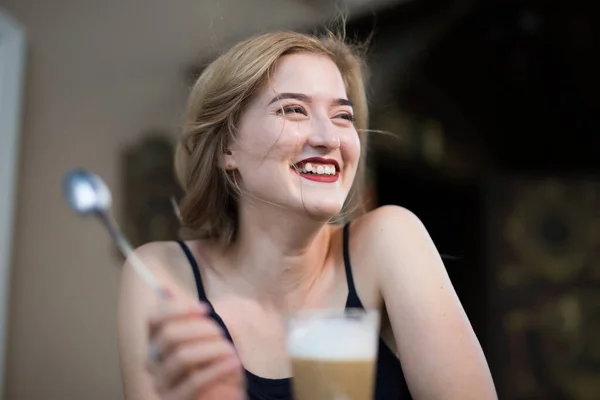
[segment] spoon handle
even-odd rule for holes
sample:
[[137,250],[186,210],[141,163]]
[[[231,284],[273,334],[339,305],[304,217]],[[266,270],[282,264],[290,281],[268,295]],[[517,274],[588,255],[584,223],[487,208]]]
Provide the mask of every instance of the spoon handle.
[[159,281],[152,272],[135,252],[126,238],[118,228],[116,224],[106,212],[97,212],[96,214],[108,231],[113,240],[117,245],[124,256],[142,279],[147,284],[160,295],[159,296],[164,299],[168,299],[172,297],[169,291],[159,283]]

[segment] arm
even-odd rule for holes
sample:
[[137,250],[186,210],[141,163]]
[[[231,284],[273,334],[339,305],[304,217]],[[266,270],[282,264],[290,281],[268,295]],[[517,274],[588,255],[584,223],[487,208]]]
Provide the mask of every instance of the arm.
[[373,266],[377,266],[378,285],[389,316],[408,385],[414,397],[418,399],[469,399],[480,400],[497,398],[491,374],[480,345],[453,287],[439,255],[427,231],[418,218],[406,209],[394,206],[385,206],[373,212],[368,223],[370,234],[369,247]]
[[[148,322],[150,311],[158,306],[158,297],[140,278],[129,263],[125,263],[122,274],[118,310],[118,339],[122,380],[125,400],[158,400],[159,398],[150,375],[146,368],[148,357]],[[157,257],[157,249],[152,246],[145,246],[135,251],[154,270],[153,260]]]

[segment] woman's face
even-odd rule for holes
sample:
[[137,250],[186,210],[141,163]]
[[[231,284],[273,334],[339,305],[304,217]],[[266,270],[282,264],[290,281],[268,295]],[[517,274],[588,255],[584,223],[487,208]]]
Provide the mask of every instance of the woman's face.
[[360,154],[360,142],[353,121],[353,109],[348,99],[341,74],[334,62],[328,56],[305,53],[283,56],[279,61],[270,81],[250,103],[241,118],[236,142],[232,144],[229,158],[236,167],[241,178],[238,182],[249,199],[262,200],[264,204],[270,204],[306,213],[320,219],[327,219],[340,212],[354,179]]

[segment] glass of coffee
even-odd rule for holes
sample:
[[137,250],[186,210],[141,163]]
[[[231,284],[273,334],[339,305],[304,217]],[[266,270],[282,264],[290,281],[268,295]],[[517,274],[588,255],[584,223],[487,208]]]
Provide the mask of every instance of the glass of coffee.
[[346,309],[344,310],[318,310],[304,311],[290,316],[287,321],[287,349],[292,361],[293,378],[292,382],[295,400],[372,400],[374,395],[374,386],[375,368],[377,356],[380,316],[378,310]]

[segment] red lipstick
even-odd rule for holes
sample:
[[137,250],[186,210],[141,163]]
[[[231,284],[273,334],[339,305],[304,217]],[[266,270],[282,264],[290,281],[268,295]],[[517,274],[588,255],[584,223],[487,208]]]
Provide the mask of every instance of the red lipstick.
[[[314,181],[328,183],[336,182],[339,178],[340,169],[339,164],[336,160],[327,158],[317,157],[312,157],[303,160],[291,166],[292,170],[303,178]],[[323,173],[320,174],[315,171],[318,166],[326,166],[332,166],[336,169],[333,174]],[[310,172],[306,170],[307,164],[311,164],[309,165]],[[313,173],[313,168],[315,168]]]

